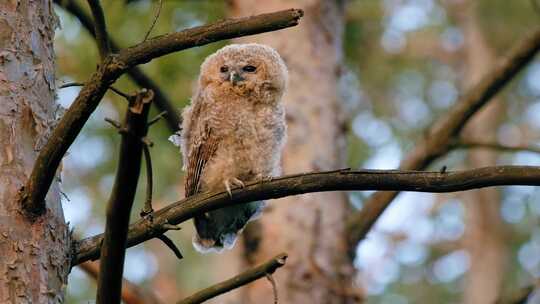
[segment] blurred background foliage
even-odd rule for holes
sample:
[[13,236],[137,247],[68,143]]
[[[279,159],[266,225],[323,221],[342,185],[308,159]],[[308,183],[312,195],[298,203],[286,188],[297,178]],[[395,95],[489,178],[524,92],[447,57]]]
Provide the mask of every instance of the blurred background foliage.
[[[447,110],[463,92],[461,81],[465,72],[463,54],[464,34],[456,20],[451,1],[425,0],[349,0],[346,6],[346,25],[344,41],[344,61],[341,80],[337,87],[350,113],[348,166],[384,169],[396,168],[401,158],[423,134],[423,129]],[[460,303],[465,277],[470,266],[470,258],[461,241],[465,228],[463,203],[459,195],[440,195],[407,193],[399,196],[359,248],[355,265],[359,270],[358,285],[365,289],[370,303]],[[113,182],[118,154],[119,137],[116,131],[103,121],[105,117],[122,120],[127,101],[109,92],[70,150],[63,164],[64,211],[78,237],[89,236],[103,231],[105,206]],[[186,259],[178,261],[166,247],[155,239],[127,251],[125,278],[155,291],[169,303],[221,279],[213,270],[222,260],[217,256],[202,256],[194,252],[191,245],[192,225],[183,224],[181,231],[167,233],[181,248]],[[504,230],[510,254],[502,292],[508,294],[540,277],[540,189],[521,187],[502,188],[501,214],[506,226]],[[497,133],[498,141],[508,145],[525,144],[540,145],[540,60],[536,59],[502,94],[507,109]],[[540,24],[540,11],[528,0],[478,0],[475,14],[482,33],[494,54],[501,56],[528,32]],[[58,84],[86,81],[95,69],[98,56],[94,41],[73,15],[57,7],[61,23],[55,39]],[[157,82],[179,110],[188,103],[202,60],[227,42],[221,42],[162,57],[143,66],[144,71]],[[155,144],[152,150],[154,170],[155,209],[184,196],[179,149],[167,141],[171,133],[163,121],[151,127],[150,138]],[[103,4],[111,37],[124,47],[142,41],[153,19],[158,3],[147,0],[130,1],[104,0]],[[227,16],[226,0],[166,0],[151,37],[214,21]],[[68,284],[68,303],[86,303],[95,297],[95,283],[75,267]],[[540,165],[540,156],[530,152],[502,153],[498,159],[501,164]],[[444,164],[452,168],[463,168],[464,151],[455,151],[432,166],[436,169]],[[58,90],[58,102],[67,108],[79,91],[77,87]],[[143,171],[133,216],[137,217],[146,190]],[[138,88],[124,75],[114,86],[126,92],[132,92]],[[358,209],[369,193],[350,193],[351,203]],[[86,1],[78,1],[87,10]]]

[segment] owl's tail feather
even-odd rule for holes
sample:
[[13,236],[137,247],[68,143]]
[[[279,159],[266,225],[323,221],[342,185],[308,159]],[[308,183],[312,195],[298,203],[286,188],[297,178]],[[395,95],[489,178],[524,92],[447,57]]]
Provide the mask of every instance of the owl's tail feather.
[[226,249],[231,249],[234,245],[238,235],[249,221],[253,220],[259,217],[265,204],[264,200],[244,204],[232,206],[209,212],[202,216],[198,216],[194,218],[195,227],[197,232],[193,239],[193,244],[196,250],[202,253],[206,253],[215,252],[219,253]]

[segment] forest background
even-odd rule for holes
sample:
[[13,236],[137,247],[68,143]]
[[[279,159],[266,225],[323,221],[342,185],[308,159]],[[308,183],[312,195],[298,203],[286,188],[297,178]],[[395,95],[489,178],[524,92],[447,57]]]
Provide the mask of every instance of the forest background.
[[[343,17],[343,57],[336,89],[346,110],[347,166],[353,168],[394,169],[422,135],[423,130],[455,103],[461,94],[493,66],[495,61],[539,24],[540,10],[534,1],[520,0],[437,1],[433,0],[352,0],[346,2]],[[354,285],[367,296],[368,303],[453,303],[474,297],[485,290],[468,288],[470,281],[500,280],[495,292],[508,296],[540,277],[540,189],[531,187],[503,187],[495,191],[495,201],[484,202],[470,192],[448,194],[401,193],[357,248],[354,266],[358,271]],[[103,232],[105,206],[114,178],[120,139],[116,130],[104,122],[104,117],[120,120],[126,103],[121,97],[108,93],[64,158],[62,180],[64,213],[76,235],[84,238]],[[229,277],[239,271],[228,267],[228,255],[199,255],[191,247],[192,226],[184,224],[181,230],[166,233],[182,250],[185,259],[180,261],[156,239],[127,250],[124,276],[134,283],[154,292],[166,303],[171,303],[200,289]],[[540,146],[540,62],[537,58],[499,95],[478,130],[470,130],[471,140],[495,142],[505,146]],[[55,45],[58,84],[85,81],[98,64],[99,55],[93,39],[72,13],[56,6],[61,26],[56,32]],[[148,63],[141,68],[163,89],[179,110],[188,104],[203,58],[230,42],[225,41],[173,54]],[[163,121],[150,128],[154,171],[154,209],[183,197],[183,173],[179,150],[168,141],[171,131]],[[121,46],[133,45],[143,38],[154,18],[157,1],[102,1],[110,36]],[[231,15],[228,1],[164,1],[152,36],[212,22]],[[480,166],[476,158],[493,158],[493,164],[540,165],[540,154],[533,151],[506,151],[475,156],[463,145],[431,165],[431,169],[437,170],[444,165],[453,170]],[[77,267],[70,274],[67,290],[67,303],[84,303],[95,298],[95,281]],[[79,92],[77,86],[58,90],[58,103],[67,108]],[[360,209],[369,192],[350,192],[346,195],[352,207]],[[126,76],[114,84],[120,91],[131,92],[138,89]],[[141,181],[134,210],[141,209],[145,191]],[[80,0],[80,5],[89,11],[85,2]]]

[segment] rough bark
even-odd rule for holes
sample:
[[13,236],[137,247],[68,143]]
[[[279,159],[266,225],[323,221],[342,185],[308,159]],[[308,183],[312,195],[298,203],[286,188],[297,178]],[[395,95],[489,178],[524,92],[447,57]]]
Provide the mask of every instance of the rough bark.
[[[479,190],[462,195],[466,202],[466,230],[464,238],[464,245],[470,255],[470,268],[466,278],[467,283],[464,290],[464,304],[484,304],[494,303],[499,297],[507,254],[504,237],[504,224],[500,215],[500,194],[498,189],[491,188]],[[487,44],[477,22],[476,7],[474,1],[466,1],[457,7],[457,20],[463,29],[465,37],[465,68],[464,86],[478,82],[484,74],[488,72],[495,62],[495,56]],[[472,119],[468,123],[463,132],[464,136],[481,140],[495,141],[496,137],[496,131],[504,110],[504,105],[499,97],[491,102]],[[479,167],[495,165],[498,153],[492,150],[480,149],[474,149],[469,152],[467,158],[468,167]]]
[[58,182],[54,182],[46,198],[47,214],[31,222],[23,213],[17,199],[19,189],[24,185],[32,169],[37,153],[46,140],[55,121],[55,115],[59,109],[55,101],[55,91],[53,37],[58,22],[53,10],[52,3],[46,0],[34,1],[9,1],[0,1],[0,144],[0,222],[0,303],[62,303],[69,270],[69,250],[70,240],[68,230],[64,220],[60,202]]
[[[284,98],[286,107],[288,128],[288,140],[283,157],[283,174],[333,169],[344,167],[344,141],[342,111],[337,89],[342,57],[343,2],[318,0],[302,1],[288,1],[272,0],[268,1],[236,0],[231,2],[231,13],[235,16],[244,16],[293,7],[302,8],[305,12],[305,18],[300,26],[284,33],[275,33],[255,36],[241,42],[258,42],[273,46],[283,56],[290,73],[289,88]],[[349,212],[346,196],[340,193],[324,193],[285,198],[283,202],[272,202],[262,217],[244,232],[244,252],[238,253],[236,258],[249,265],[260,263],[282,250],[289,254],[288,264],[275,274],[280,303],[346,303],[352,285],[353,267],[346,254],[345,217]],[[272,299],[272,289],[268,282],[260,281],[245,287],[236,295],[242,303],[264,303]]]

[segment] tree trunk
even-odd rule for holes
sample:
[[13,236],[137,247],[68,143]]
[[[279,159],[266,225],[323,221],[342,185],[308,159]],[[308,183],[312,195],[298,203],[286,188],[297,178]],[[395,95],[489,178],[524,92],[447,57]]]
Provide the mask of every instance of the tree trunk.
[[[484,304],[495,303],[499,296],[507,254],[504,239],[504,224],[500,216],[500,194],[498,189],[490,188],[463,194],[466,208],[466,232],[464,238],[465,249],[470,253],[470,268],[466,277],[466,282],[464,292],[464,304]],[[475,1],[465,1],[462,8],[458,7],[458,22],[463,28],[465,39],[465,86],[471,86],[478,82],[484,75],[490,71],[495,61],[495,56],[485,40],[477,21]],[[463,131],[463,136],[481,141],[495,141],[497,128],[504,110],[504,105],[498,97],[488,105],[471,120]],[[480,167],[496,165],[497,152],[486,150],[473,150],[468,153],[468,167]]]
[[2,0],[0,7],[0,165],[0,303],[62,303],[69,270],[69,232],[64,220],[60,202],[58,183],[54,184],[46,199],[47,205],[47,213],[33,221],[28,220],[22,212],[17,199],[18,190],[23,186],[31,170],[38,151],[46,140],[53,125],[58,108],[55,102],[54,55],[53,46],[54,31],[58,23],[50,0],[30,1]]
[[[337,84],[342,62],[343,1],[312,0],[308,1],[286,1],[272,0],[266,1],[237,0],[231,1],[231,11],[233,16],[245,16],[295,7],[304,9],[305,15],[299,26],[292,29],[242,39],[241,42],[259,42],[276,48],[287,64],[290,76],[288,90],[284,98],[287,113],[288,137],[282,164],[284,174],[341,168],[345,167],[344,160],[345,143],[343,114],[338,94]],[[271,202],[260,219],[250,224],[244,233],[244,250],[237,250],[234,265],[248,266],[259,263],[284,250],[289,254],[286,266],[278,270],[274,276],[277,286],[280,303],[348,303],[358,296],[352,290],[353,266],[347,255],[345,232],[345,219],[349,209],[346,196],[341,193],[326,193],[291,197]],[[271,285],[264,279],[243,288],[230,303],[269,303],[273,297]]]

